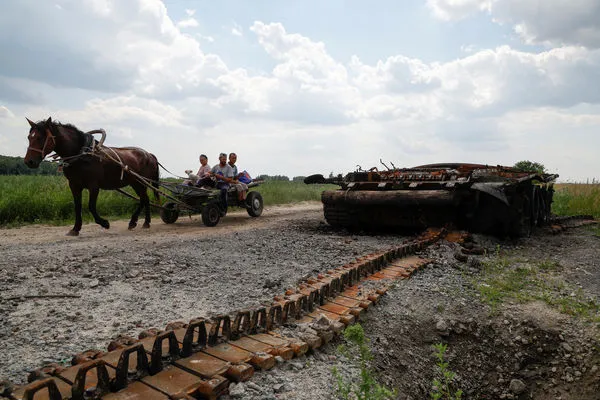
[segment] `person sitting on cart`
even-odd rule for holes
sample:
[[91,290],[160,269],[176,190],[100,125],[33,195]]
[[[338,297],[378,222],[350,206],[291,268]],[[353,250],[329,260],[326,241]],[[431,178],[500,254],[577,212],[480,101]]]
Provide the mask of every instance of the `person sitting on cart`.
[[211,176],[216,179],[216,188],[220,189],[221,193],[221,201],[226,210],[228,205],[227,202],[227,193],[231,183],[233,182],[233,170],[229,164],[227,164],[227,153],[220,153],[219,158],[219,163],[212,168],[211,172]]
[[201,154],[199,158],[201,165],[199,169],[197,174],[199,178],[198,183],[197,181],[196,186],[200,187],[204,186],[211,187],[215,187],[215,181],[210,177],[211,171],[211,167],[207,163],[208,159],[206,155]]
[[243,176],[245,172],[239,173],[238,168],[235,164],[237,160],[237,155],[234,153],[230,153],[229,158],[228,165],[232,166],[234,180],[233,185],[236,189],[238,197],[239,202],[245,201],[247,191],[249,187],[238,179]]
[[182,183],[184,185],[194,186],[192,185],[200,186],[213,184],[214,187],[214,183],[210,177],[211,167],[207,163],[208,159],[206,155],[202,154],[198,157],[201,165],[197,173],[193,175],[192,170],[186,170],[189,179],[185,179]]

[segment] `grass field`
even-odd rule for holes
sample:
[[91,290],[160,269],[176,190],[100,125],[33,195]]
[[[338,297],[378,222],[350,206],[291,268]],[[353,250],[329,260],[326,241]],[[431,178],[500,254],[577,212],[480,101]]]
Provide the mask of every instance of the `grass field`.
[[555,185],[556,191],[554,195],[554,202],[552,206],[552,211],[558,215],[572,215],[583,214],[592,215],[596,218],[600,218],[600,184],[561,184]]
[[[17,226],[30,223],[63,224],[71,224],[74,220],[74,210],[72,196],[66,179],[61,176],[0,176],[0,226]],[[326,188],[337,186],[329,185],[307,185],[301,182],[270,181],[262,184],[257,188],[263,197],[265,205],[284,204],[312,200],[319,201],[321,192]],[[129,218],[135,209],[135,202],[115,191],[101,191],[98,199],[97,208],[100,215],[109,219]],[[88,192],[84,190],[83,199],[83,215],[84,221],[93,221],[91,214],[87,210]]]
[[[0,176],[0,226],[15,226],[31,223],[68,224],[73,223],[73,201],[66,179],[61,176]],[[600,184],[557,184],[553,207],[553,212],[560,215],[590,214],[600,219]],[[286,204],[310,200],[319,201],[321,192],[328,188],[337,188],[333,185],[307,185],[301,182],[277,181],[269,181],[262,184],[258,189],[263,196],[265,205]],[[111,219],[129,218],[135,207],[135,202],[114,191],[101,191],[98,202],[98,211],[101,216]],[[84,221],[92,221],[91,215],[87,210],[88,192],[84,190]]]

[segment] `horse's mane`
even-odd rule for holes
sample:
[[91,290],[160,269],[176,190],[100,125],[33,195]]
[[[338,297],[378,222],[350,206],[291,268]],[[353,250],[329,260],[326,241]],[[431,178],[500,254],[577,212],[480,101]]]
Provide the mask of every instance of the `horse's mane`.
[[[61,127],[68,128],[68,129],[76,131],[79,135],[83,135],[85,133],[79,129],[74,125],[69,123],[65,124],[55,120],[52,120],[50,124],[55,126],[56,127]],[[49,121],[45,120],[41,120],[36,123],[42,125],[47,125]]]
[[47,120],[42,120],[37,122],[38,125],[46,126],[52,130],[54,130],[59,127],[68,129],[76,134],[76,137],[79,144],[82,145],[85,143],[85,136],[84,132],[79,129],[74,125],[69,123],[65,124],[55,120],[52,120],[49,124]]

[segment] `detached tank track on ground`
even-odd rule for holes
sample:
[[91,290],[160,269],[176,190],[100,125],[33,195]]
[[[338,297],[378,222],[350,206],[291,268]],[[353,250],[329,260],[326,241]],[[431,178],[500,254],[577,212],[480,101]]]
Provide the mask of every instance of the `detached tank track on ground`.
[[[53,364],[32,372],[28,378],[29,384],[14,388],[7,382],[0,383],[0,398],[14,400],[111,399],[215,399],[228,392],[229,383],[249,380],[256,370],[269,370],[277,361],[282,362],[304,354],[331,340],[348,325],[353,323],[386,292],[390,281],[407,278],[416,270],[431,261],[413,255],[443,237],[456,242],[464,242],[468,234],[453,232],[449,234],[443,229],[426,231],[416,239],[386,251],[367,255],[347,264],[306,280],[297,288],[286,291],[284,295],[276,296],[271,306],[241,311],[231,315],[220,315],[210,319],[196,318],[187,323],[177,322],[168,324],[165,330],[150,329],[141,333],[139,339],[122,336],[109,344],[108,352],[90,350],[73,357],[71,368]],[[310,325],[318,334],[298,332],[291,336],[283,336],[275,330],[287,322]],[[553,221],[554,226],[564,229],[591,223],[589,219],[575,217]]]
[[549,222],[549,229],[551,233],[556,234],[561,232],[567,229],[572,228],[578,227],[586,225],[597,224],[599,220],[595,220],[593,216],[589,215],[576,215],[578,216],[553,217]]

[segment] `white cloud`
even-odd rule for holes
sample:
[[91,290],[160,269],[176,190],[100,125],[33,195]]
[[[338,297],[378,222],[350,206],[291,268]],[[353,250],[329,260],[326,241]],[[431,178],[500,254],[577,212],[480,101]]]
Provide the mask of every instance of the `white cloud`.
[[214,43],[215,40],[213,36],[207,35],[197,34],[197,37],[201,40],[211,43]]
[[198,21],[194,18],[187,18],[182,20],[177,23],[177,27],[181,29],[194,27],[198,27],[199,25]]
[[427,5],[432,11],[437,18],[448,21],[451,20],[459,20],[480,11],[489,11],[494,0],[427,0]]
[[[207,79],[216,77],[227,71],[226,67],[218,56],[203,53],[195,39],[181,32],[169,17],[163,3],[155,0],[140,0],[123,2],[89,1],[78,2],[64,1],[60,10],[45,4],[27,0],[10,5],[11,12],[0,14],[0,52],[12,55],[0,64],[0,75],[35,80],[62,87],[73,87],[115,93],[132,90],[139,95],[172,97],[182,96],[203,89]],[[36,29],[30,29],[30,24],[20,23],[24,18],[30,20],[34,18]]]
[[0,119],[9,118],[14,118],[14,114],[5,106],[0,106]]
[[231,34],[235,36],[242,37],[243,35],[243,28],[238,24],[234,22],[233,25],[233,27],[231,29]]
[[[15,56],[0,65],[0,101],[10,113],[1,119],[0,131],[11,138],[6,146],[19,155],[26,127],[23,114],[36,120],[49,115],[84,129],[105,128],[113,145],[139,145],[156,153],[163,164],[177,171],[192,167],[200,151],[212,155],[231,150],[240,153],[240,165],[255,175],[261,173],[307,174],[314,172],[345,172],[360,164],[364,169],[376,165],[379,159],[403,166],[445,161],[512,163],[521,158],[532,158],[582,176],[584,170],[550,155],[559,154],[564,146],[583,155],[586,168],[598,163],[588,149],[600,146],[599,140],[590,135],[600,124],[593,112],[600,109],[600,50],[577,46],[564,46],[537,53],[519,51],[504,45],[494,49],[469,48],[467,55],[449,62],[431,63],[403,55],[393,55],[374,63],[365,63],[358,55],[343,63],[333,57],[324,43],[286,30],[282,23],[253,22],[247,41],[255,40],[274,65],[271,70],[254,73],[243,67],[231,68],[217,55],[204,52],[201,43],[207,37],[184,34],[168,15],[163,3],[155,0],[121,2],[91,1],[77,2],[64,0],[60,10],[30,0],[12,4],[10,17],[0,16],[0,51]],[[429,1],[436,15],[448,19],[482,10],[494,13],[500,8],[494,1]],[[19,13],[35,19],[39,32],[6,21],[17,20]],[[564,132],[586,141],[586,145],[566,142]],[[1,38],[13,28],[17,43]],[[187,19],[195,18],[194,10],[188,10]],[[51,61],[39,64],[40,54]]]
[[194,27],[198,27],[199,25],[198,21],[194,18],[194,16],[196,12],[196,10],[192,9],[186,9],[185,12],[187,16],[187,18],[185,18],[177,22],[177,27],[181,29],[189,28]]
[[497,1],[493,8],[493,14],[497,15],[500,20],[514,25],[516,33],[529,43],[540,43],[550,45],[581,45],[591,48],[600,48],[600,3],[596,0],[570,0],[534,1],[510,0],[506,1]]
[[483,11],[490,14],[495,22],[509,24],[513,26],[516,33],[529,44],[545,44],[549,46],[562,45],[580,45],[592,48],[600,48],[600,2],[596,0],[555,0],[551,1],[533,0],[428,0],[427,4],[437,18],[444,20],[458,20]]

